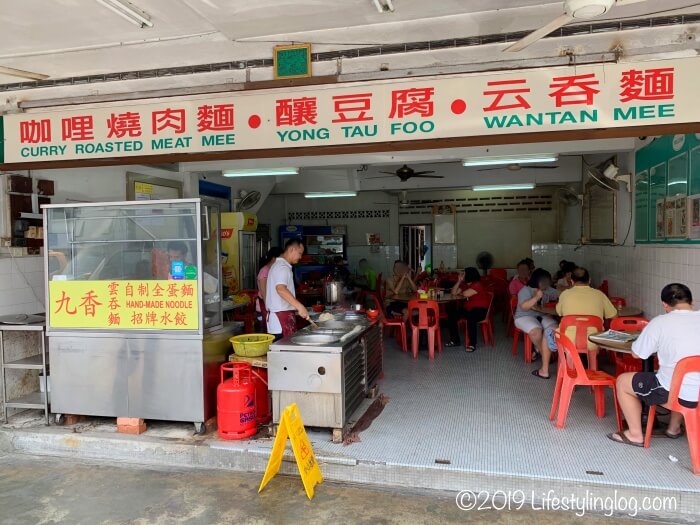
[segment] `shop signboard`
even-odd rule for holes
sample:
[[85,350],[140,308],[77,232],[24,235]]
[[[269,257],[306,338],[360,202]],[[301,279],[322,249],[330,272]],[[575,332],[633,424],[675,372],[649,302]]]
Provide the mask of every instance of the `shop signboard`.
[[199,329],[198,285],[197,280],[136,280],[120,281],[98,280],[91,281],[53,280],[49,282],[49,327],[55,329],[145,330],[186,330],[195,331]]
[[226,95],[163,99],[149,104],[137,101],[91,107],[8,115],[4,117],[4,162],[8,164],[129,157],[362,144],[509,134],[584,130],[700,122],[700,106],[696,100],[699,57],[631,63],[615,63],[463,74],[241,91]]

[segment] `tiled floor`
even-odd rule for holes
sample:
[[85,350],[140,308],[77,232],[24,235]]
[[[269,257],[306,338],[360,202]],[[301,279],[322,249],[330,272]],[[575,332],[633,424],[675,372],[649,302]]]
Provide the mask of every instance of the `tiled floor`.
[[[605,435],[616,430],[611,394],[606,401],[606,418],[600,419],[595,416],[592,393],[581,387],[574,394],[565,429],[557,429],[548,418],[554,384],[555,365],[552,366],[552,380],[546,381],[529,375],[536,365],[527,365],[522,358],[522,348],[517,358],[511,355],[509,342],[501,335],[494,350],[482,346],[475,354],[468,354],[460,348],[447,348],[431,363],[424,351],[416,361],[396,348],[393,342],[388,342],[385,355],[385,379],[379,383],[381,391],[392,399],[381,414],[361,436],[361,441],[347,446],[332,444],[325,433],[313,433],[316,450],[367,460],[406,465],[436,467],[435,459],[451,461],[447,468],[499,474],[644,487],[700,492],[700,481],[691,471],[687,439],[654,438],[650,449],[639,449],[613,443]],[[670,461],[669,456],[678,457],[678,462]]]

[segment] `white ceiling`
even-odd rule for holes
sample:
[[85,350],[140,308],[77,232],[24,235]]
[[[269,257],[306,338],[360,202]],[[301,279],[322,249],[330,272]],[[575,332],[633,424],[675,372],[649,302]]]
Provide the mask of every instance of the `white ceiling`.
[[[149,14],[154,24],[153,28],[141,29],[119,17],[94,0],[2,0],[0,7],[0,24],[3,29],[0,65],[44,73],[56,78],[201,64],[255,58],[271,58],[272,44],[291,40],[313,42],[315,52],[382,43],[397,43],[472,36],[533,29],[562,13],[562,2],[539,2],[535,0],[445,0],[429,2],[422,0],[394,0],[394,13],[379,13],[371,0],[132,0],[134,4]],[[632,16],[689,5],[691,0],[649,0],[612,10],[608,18]],[[0,76],[0,83],[18,82],[17,77]],[[501,44],[493,53],[500,53]]]
[[[615,154],[634,151],[635,138],[621,139],[577,141],[466,148],[449,148],[445,149],[327,156],[316,156],[213,162],[185,163],[180,166],[180,170],[205,174],[208,180],[229,185],[237,189],[270,189],[274,185],[274,193],[283,194],[316,191],[374,191],[423,190],[445,188],[463,188],[478,184],[493,184],[534,182],[540,185],[559,185],[581,181],[581,155]],[[502,155],[512,155],[534,152],[559,154],[558,169],[508,171],[505,167],[499,170],[481,171],[477,168],[463,168],[459,160],[469,156]],[[299,176],[277,177],[224,178],[219,175],[224,169],[285,167],[301,167]],[[423,170],[435,170],[437,175],[444,175],[443,179],[413,179],[403,183],[397,177],[381,178],[381,171],[393,171],[404,164]]]

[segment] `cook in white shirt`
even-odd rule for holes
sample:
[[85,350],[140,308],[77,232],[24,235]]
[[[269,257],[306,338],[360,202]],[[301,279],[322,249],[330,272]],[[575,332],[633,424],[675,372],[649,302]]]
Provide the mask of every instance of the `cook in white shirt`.
[[303,242],[299,239],[289,239],[285,245],[284,251],[281,256],[276,259],[268,274],[265,301],[268,314],[268,320],[267,324],[269,333],[286,337],[292,335],[296,330],[296,314],[308,321],[309,317],[307,309],[296,299],[292,265],[298,263],[304,252]]
[[[607,435],[612,440],[638,446],[643,446],[643,435],[641,419],[642,403],[649,405],[665,405],[668,401],[669,392],[675,367],[681,359],[692,356],[700,356],[700,313],[692,309],[692,294],[689,288],[682,284],[674,283],[665,286],[661,293],[661,299],[666,314],[654,318],[644,329],[638,339],[633,343],[632,350],[637,357],[645,359],[656,353],[659,361],[659,369],[657,373],[649,372],[629,373],[621,374],[617,379],[617,394],[619,403],[628,425],[628,430]],[[679,394],[679,403],[690,408],[697,406],[700,387],[700,373],[690,373],[685,376]],[[672,411],[668,427],[665,432],[668,437],[675,438],[682,433],[681,426],[683,415]]]

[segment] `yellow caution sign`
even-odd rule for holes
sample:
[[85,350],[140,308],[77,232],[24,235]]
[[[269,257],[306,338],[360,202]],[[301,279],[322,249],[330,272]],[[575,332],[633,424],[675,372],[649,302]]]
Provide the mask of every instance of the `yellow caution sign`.
[[304,427],[296,402],[286,407],[282,415],[266,470],[259,489],[260,493],[271,479],[279,472],[286,447],[287,437],[291,442],[293,451],[308,499],[313,499],[315,485],[323,481],[323,477]]

